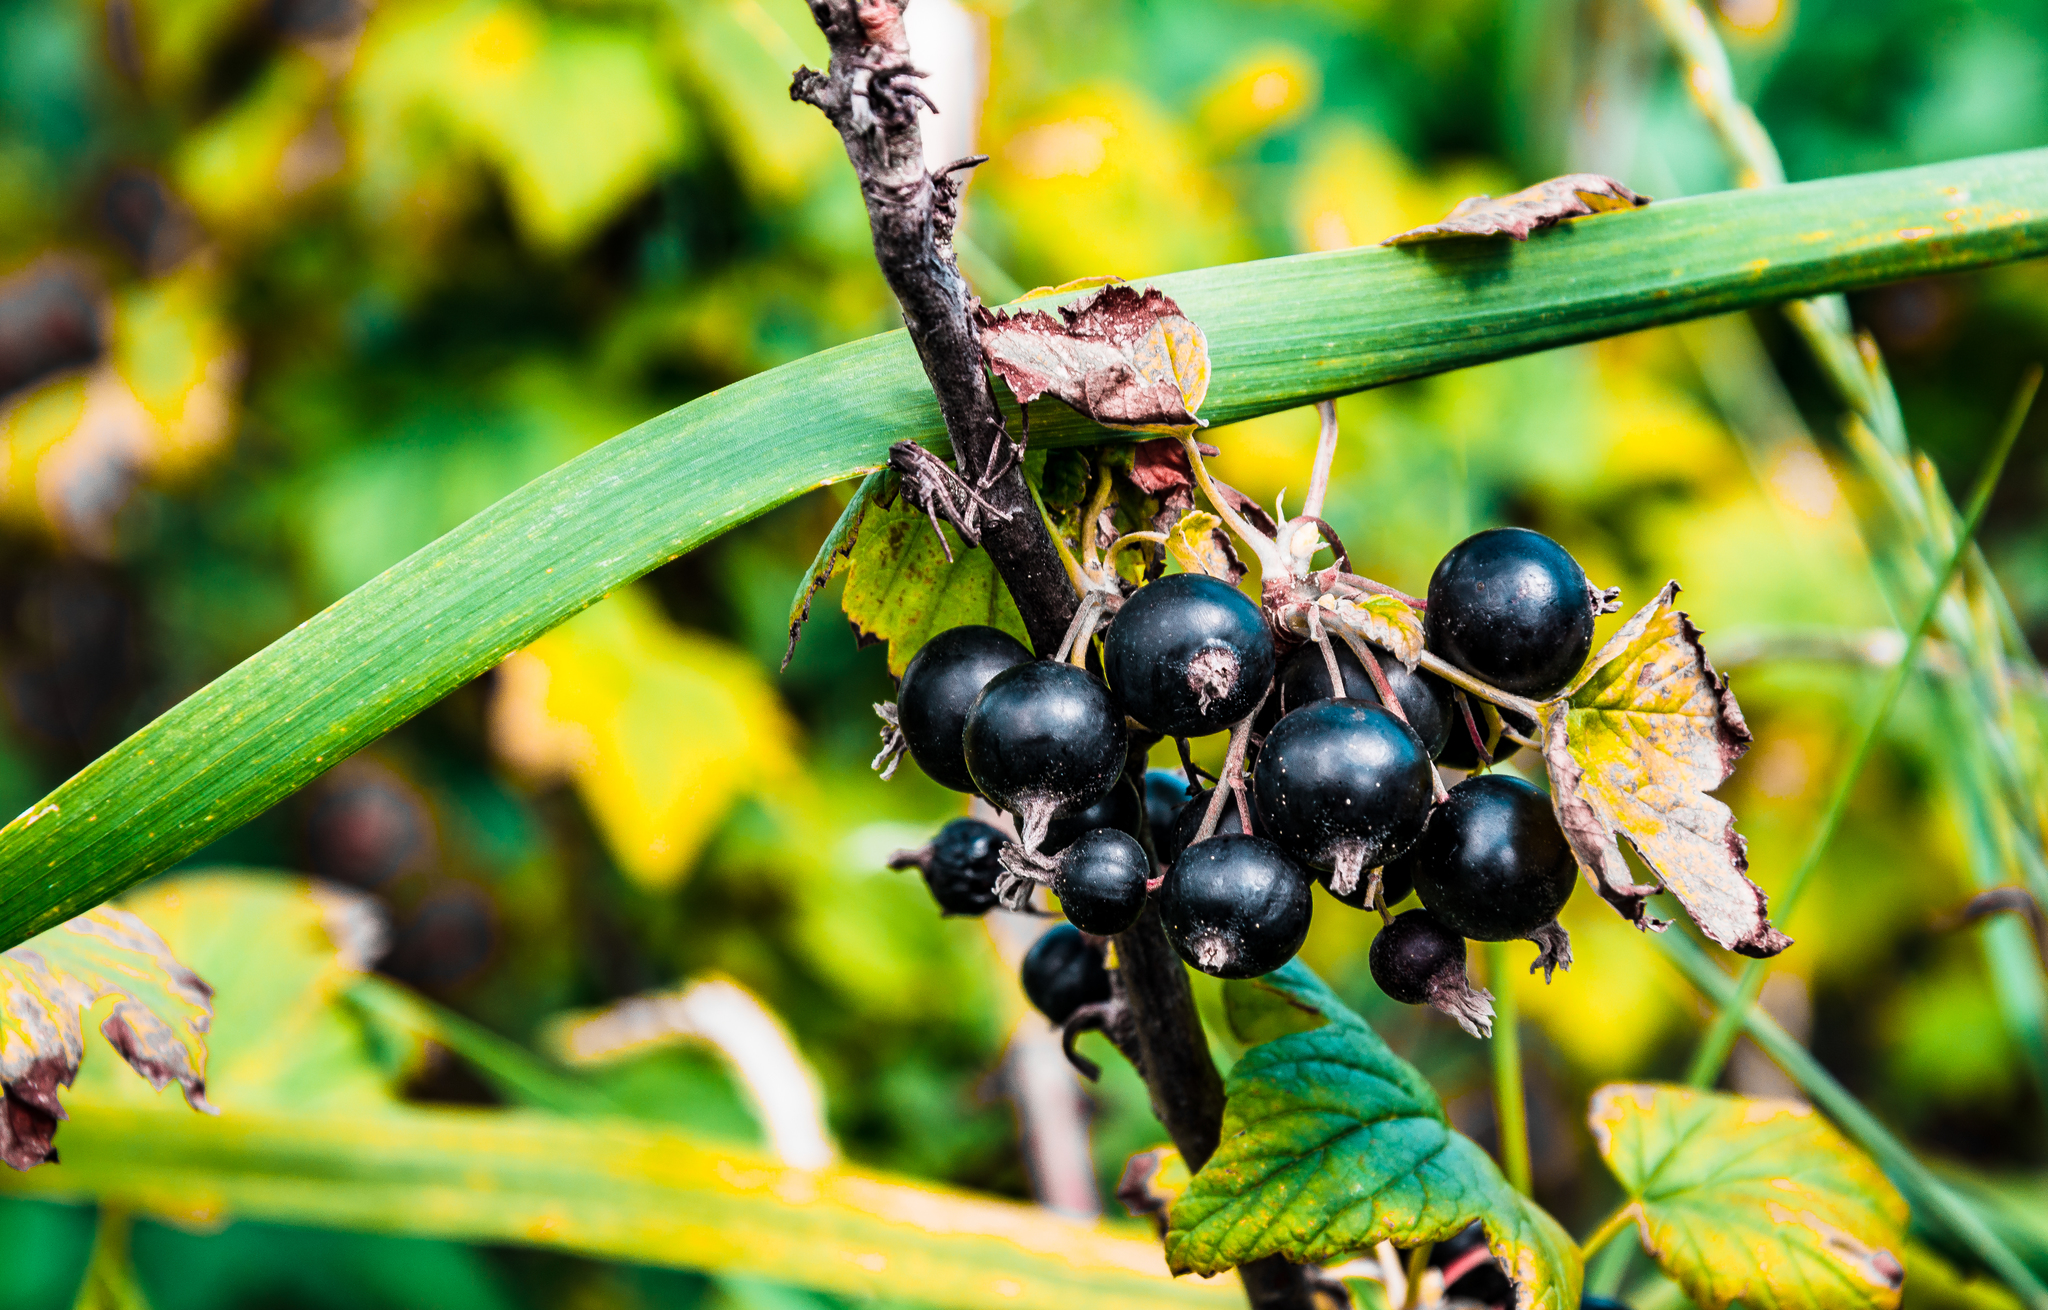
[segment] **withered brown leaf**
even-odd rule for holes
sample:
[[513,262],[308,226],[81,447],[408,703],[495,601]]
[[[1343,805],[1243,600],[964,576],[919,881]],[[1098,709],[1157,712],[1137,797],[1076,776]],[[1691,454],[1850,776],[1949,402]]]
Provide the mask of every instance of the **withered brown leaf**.
[[1614,634],[1568,693],[1541,706],[1544,750],[1558,819],[1590,883],[1625,916],[1645,926],[1643,901],[1658,889],[1633,883],[1617,842],[1623,835],[1712,941],[1753,958],[1775,955],[1792,943],[1768,922],[1765,894],[1747,877],[1746,846],[1728,806],[1708,793],[1725,781],[1752,739],[1724,675],[1715,674],[1688,615],[1670,607],[1679,587],[1674,581]]
[[1403,245],[1454,238],[1505,235],[1525,241],[1531,232],[1569,218],[1647,205],[1652,198],[1637,194],[1618,181],[1598,174],[1576,173],[1554,178],[1502,197],[1474,196],[1462,201],[1441,221],[1401,232],[1382,241],[1381,245]]
[[1102,425],[1129,430],[1174,431],[1204,425],[1195,415],[1207,391],[1210,372],[1205,336],[1162,291],[1110,284],[1050,312],[976,309],[983,354],[1023,405],[1050,394]]

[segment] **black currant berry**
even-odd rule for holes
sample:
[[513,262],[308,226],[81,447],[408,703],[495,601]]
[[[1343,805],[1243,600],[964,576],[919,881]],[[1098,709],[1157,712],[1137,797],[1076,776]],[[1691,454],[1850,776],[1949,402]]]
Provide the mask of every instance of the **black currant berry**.
[[935,902],[946,915],[980,916],[998,903],[993,887],[1001,868],[997,855],[1010,839],[997,828],[977,820],[962,818],[947,822],[924,850],[899,852],[889,863],[891,869],[919,868]]
[[964,760],[963,733],[969,711],[988,682],[1005,669],[1030,662],[1032,653],[1010,635],[993,627],[972,625],[951,628],[930,639],[911,659],[900,682],[897,698],[898,724],[913,758],[928,776],[945,787],[962,792],[976,791]]
[[[1335,696],[1378,705],[1382,701],[1368,671],[1346,644],[1335,641],[1333,648],[1345,685],[1341,693],[1332,691],[1327,662],[1318,643],[1311,643],[1298,648],[1282,662],[1274,689],[1283,713]],[[1410,725],[1431,757],[1443,750],[1458,714],[1451,685],[1438,676],[1419,669],[1411,671],[1389,652],[1373,647],[1381,668]]]
[[[1465,724],[1463,712],[1453,703],[1452,727],[1444,747],[1435,757],[1440,765],[1469,772],[1479,767],[1481,762],[1473,740],[1471,729]],[[1498,735],[1490,744],[1493,764],[1499,764],[1513,758],[1523,747],[1504,735]],[[1529,719],[1513,712],[1496,710],[1505,726],[1534,740],[1536,724]],[[1485,711],[1479,702],[1468,696],[1473,714],[1473,724],[1483,736],[1490,731]]]
[[1126,755],[1126,728],[1107,687],[1093,675],[1073,665],[1045,659],[1005,669],[989,681],[967,716],[963,742],[971,780],[990,801],[1018,816],[1026,850],[1036,850],[1053,815],[1081,811],[1106,796],[1121,775]]
[[1323,700],[1286,714],[1263,745],[1254,780],[1255,810],[1274,840],[1301,862],[1333,874],[1329,884],[1334,894],[1349,896],[1365,881],[1364,872],[1401,854],[1421,835],[1433,794],[1431,763],[1414,734],[1382,707],[1351,700]]
[[1133,926],[1143,909],[1152,868],[1143,847],[1134,837],[1114,829],[1100,828],[1077,837],[1059,856],[1050,886],[1068,920],[1083,931],[1099,936],[1111,936]]
[[1437,566],[1428,589],[1425,631],[1428,648],[1446,661],[1503,690],[1540,700],[1556,695],[1579,673],[1591,651],[1594,622],[1602,607],[1582,568],[1556,541],[1519,527],[1479,532],[1452,549]]
[[1099,829],[1112,829],[1136,838],[1143,809],[1134,784],[1126,778],[1119,780],[1102,799],[1075,814],[1054,817],[1039,848],[1041,854],[1056,855],[1065,850],[1084,834]]
[[1151,730],[1171,736],[1198,736],[1224,730],[1250,713],[1270,684],[1274,667],[1274,641],[1259,606],[1235,588],[1203,573],[1172,574],[1141,588],[1119,610],[1104,642],[1104,672],[1128,713]]
[[1150,769],[1145,776],[1145,801],[1148,822],[1156,848],[1171,827],[1181,808],[1194,792],[1180,770]]
[[[1177,812],[1171,824],[1155,835],[1155,845],[1162,865],[1170,865],[1193,841],[1208,807],[1214,789],[1203,789],[1193,793]],[[1242,817],[1234,796],[1226,798],[1214,835],[1243,834]],[[1268,835],[1255,810],[1252,815],[1252,836],[1264,837]]]
[[1111,999],[1110,981],[1098,950],[1070,923],[1057,924],[1040,936],[1023,958],[1021,973],[1022,985],[1030,1002],[1055,1025],[1063,1025],[1080,1006]]
[[1528,937],[1552,922],[1570,897],[1577,880],[1577,863],[1556,819],[1548,796],[1526,781],[1505,773],[1488,773],[1460,782],[1433,811],[1422,834],[1399,867],[1411,878],[1424,905],[1449,928],[1472,940],[1503,941]]
[[1580,1310],[1633,1310],[1627,1303],[1612,1298],[1602,1297],[1588,1294],[1582,1297]]
[[1428,1004],[1448,1014],[1475,1036],[1490,1035],[1492,1011],[1490,994],[1472,987],[1465,972],[1466,942],[1424,908],[1404,912],[1385,925],[1375,937],[1369,952],[1369,967],[1375,982],[1388,997],[1406,1004]]
[[1314,905],[1307,876],[1276,845],[1262,838],[1240,835],[1216,836],[1187,848],[1168,872],[1161,890],[1161,917],[1170,941],[1183,959],[1207,974],[1239,980],[1268,973],[1293,958],[1306,937]]

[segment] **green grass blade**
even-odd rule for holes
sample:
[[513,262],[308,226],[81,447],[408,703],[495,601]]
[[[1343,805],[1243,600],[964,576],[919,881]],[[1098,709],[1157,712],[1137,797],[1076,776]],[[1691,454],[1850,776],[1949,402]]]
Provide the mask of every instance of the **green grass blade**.
[[[17,943],[197,851],[616,587],[804,491],[879,467],[895,440],[944,441],[937,408],[907,340],[899,332],[830,350],[725,388],[645,423],[543,476],[390,569],[167,712],[0,831],[0,946]],[[2033,151],[1760,191],[1723,193],[1569,223],[1527,241],[1452,242],[1318,254],[1196,271],[1156,279],[1208,333],[1215,375],[1203,416],[1223,423],[1381,384],[1693,317],[2048,253],[2048,151]],[[1097,430],[1048,405],[1032,424],[1034,442],[1060,445],[1089,439]]]

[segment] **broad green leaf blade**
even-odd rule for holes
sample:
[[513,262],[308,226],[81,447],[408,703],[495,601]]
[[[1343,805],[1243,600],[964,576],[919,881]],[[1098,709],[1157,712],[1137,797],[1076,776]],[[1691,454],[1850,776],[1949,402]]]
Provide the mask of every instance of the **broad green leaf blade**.
[[[905,336],[898,332],[840,347],[727,387],[641,425],[543,476],[372,580],[123,742],[0,832],[0,941],[18,943],[190,855],[612,590],[739,523],[818,486],[876,469],[898,439],[944,445],[938,409]],[[1709,314],[2048,252],[2048,150],[1755,191],[1725,193],[1581,220],[1522,242],[1465,242],[1320,253],[1157,278],[1208,340],[1213,378],[1202,412],[1219,425],[1376,385]],[[1049,407],[1032,424],[1034,445],[1069,445],[1101,434],[1076,415]]]
[[1600,1152],[1634,1204],[1642,1241],[1659,1265],[1702,1310],[1722,1310],[1737,1299],[1752,1310],[1888,1310],[1900,1302],[1907,1205],[1880,1169],[1807,1106],[1799,1102],[1759,1100],[1669,1086],[1609,1085],[1594,1094],[1589,1117]]
[[207,1034],[213,1014],[213,989],[174,956],[166,941],[132,912],[101,905],[0,955],[0,1081],[6,1088],[6,1113],[0,1116],[0,1161],[23,1171],[52,1158],[57,1121],[66,1117],[57,1088],[75,1083],[84,1053],[82,1015],[106,999],[113,1001],[99,1028],[111,1048],[156,1091],[175,1080],[193,1110],[213,1111],[206,1099]]
[[781,666],[785,671],[795,653],[803,623],[807,620],[816,594],[827,585],[842,559],[851,554],[872,498],[881,489],[886,473],[878,469],[863,480],[819,548],[793,599],[788,621],[789,641]]
[[1450,1238],[1476,1219],[1484,1224],[1491,1249],[1515,1281],[1521,1310],[1577,1310],[1582,1272],[1576,1245],[1553,1219],[1508,1185],[1482,1149],[1450,1128],[1434,1090],[1298,962],[1248,986],[1269,993],[1267,1001],[1241,995],[1232,1002],[1233,1021],[1253,1032],[1291,1029],[1320,1013],[1325,1025],[1280,1036],[1250,1049],[1228,1076],[1222,1143],[1171,1208],[1166,1257],[1175,1270],[1214,1273],[1275,1253],[1297,1262],[1330,1263],[1389,1240],[1402,1247]]
[[887,641],[889,673],[900,677],[914,653],[935,634],[965,623],[999,627],[1028,645],[1029,637],[1014,601],[985,550],[967,549],[950,525],[942,525],[944,545],[929,518],[900,497],[890,507],[870,507],[846,565],[842,609],[864,638]]

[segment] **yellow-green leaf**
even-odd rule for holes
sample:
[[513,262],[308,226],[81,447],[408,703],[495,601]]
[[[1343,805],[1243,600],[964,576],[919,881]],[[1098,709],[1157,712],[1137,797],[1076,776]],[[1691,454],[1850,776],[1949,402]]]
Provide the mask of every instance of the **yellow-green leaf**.
[[154,1090],[178,1081],[191,1108],[211,1112],[205,1096],[206,1038],[212,1015],[212,988],[176,959],[163,939],[133,913],[102,905],[0,954],[0,1083],[5,1086],[5,1113],[0,1115],[0,1160],[22,1171],[54,1157],[53,1140],[58,1120],[66,1117],[56,1089],[74,1083],[84,1053],[82,1013],[111,998],[115,1002],[99,1026],[102,1036]]
[[1555,1220],[1506,1183],[1484,1151],[1451,1128],[1436,1094],[1422,1078],[1298,961],[1246,985],[1272,995],[1257,1002],[1241,995],[1234,1004],[1242,1021],[1284,1034],[1252,1047],[1227,1078],[1222,1143],[1171,1207],[1166,1258],[1177,1271],[1213,1273],[1276,1253],[1296,1262],[1330,1263],[1389,1240],[1402,1247],[1447,1239],[1477,1220],[1483,1224],[1492,1253],[1515,1283],[1519,1310],[1578,1310],[1582,1270],[1577,1247]]
[[788,619],[789,640],[782,666],[785,671],[795,652],[802,624],[807,620],[815,595],[830,581],[840,562],[851,554],[857,542],[859,531],[873,497],[880,490],[886,476],[886,470],[876,470],[863,480],[819,548],[795,595]]
[[891,506],[870,508],[846,566],[842,604],[847,617],[865,640],[887,640],[889,672],[899,677],[916,651],[936,633],[965,623],[999,627],[1029,645],[1029,637],[1014,601],[985,551],[967,549],[951,526],[943,526],[944,546],[927,516],[899,497]]
[[545,635],[501,664],[492,713],[493,742],[511,762],[534,775],[571,777],[612,853],[627,874],[649,888],[670,888],[682,878],[735,801],[745,794],[779,786],[795,775],[794,728],[761,667],[737,649],[666,622],[647,593],[627,588]]
[[1355,598],[1324,597],[1321,602],[1329,611],[1323,621],[1333,629],[1378,646],[1391,653],[1412,671],[1425,642],[1421,614],[1394,596],[1375,594]]
[[1246,571],[1237,559],[1218,516],[1207,511],[1193,510],[1182,515],[1168,534],[1167,547],[1169,553],[1184,570],[1193,573],[1204,573],[1235,585]]
[[1730,950],[1756,957],[1774,956],[1792,943],[1768,923],[1766,896],[1747,876],[1746,846],[1728,806],[1708,793],[1727,779],[1752,739],[1725,677],[1714,672],[1688,615],[1670,607],[1679,587],[1674,581],[1615,633],[1565,695],[1542,706],[1544,756],[1551,772],[1553,806],[1580,865],[1595,888],[1629,919],[1645,924],[1644,902],[1658,888],[1635,885],[1617,844],[1623,835],[1709,938]]
[[1614,1084],[1598,1090],[1588,1115],[1601,1154],[1629,1196],[1642,1241],[1659,1265],[1702,1310],[1723,1310],[1736,1300],[1753,1310],[1893,1310],[1900,1302],[1907,1205],[1877,1166],[1802,1102],[1754,1099],[1668,1086]]

